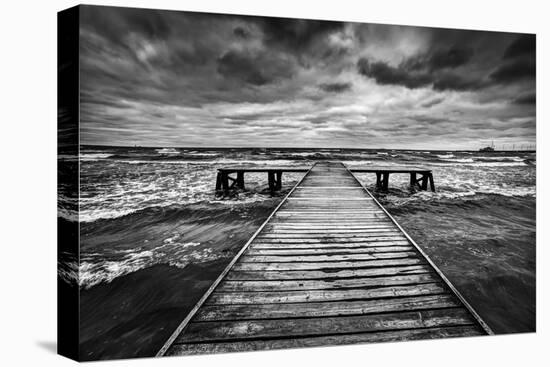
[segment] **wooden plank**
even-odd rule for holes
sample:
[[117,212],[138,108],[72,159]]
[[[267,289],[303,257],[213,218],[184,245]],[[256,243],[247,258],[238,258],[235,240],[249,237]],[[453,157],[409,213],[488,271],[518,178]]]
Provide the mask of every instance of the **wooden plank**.
[[277,171],[288,172],[307,172],[312,168],[304,166],[303,167],[295,166],[267,166],[256,165],[252,166],[236,166],[222,167],[217,170],[221,172],[233,173],[238,171],[245,172],[273,172]]
[[298,196],[293,197],[289,198],[289,203],[293,203],[301,201],[307,202],[305,203],[313,202],[312,205],[319,205],[315,202],[319,201],[323,203],[323,204],[333,202],[341,203],[344,202],[351,202],[364,201],[372,203],[374,201],[370,198],[357,196],[357,197],[313,197],[306,198]]
[[218,292],[230,292],[234,291],[243,292],[274,291],[280,291],[299,290],[303,291],[310,290],[322,290],[333,289],[356,288],[381,287],[395,285],[406,285],[413,284],[432,283],[438,281],[432,272],[423,274],[382,277],[364,277],[330,280],[295,280],[273,281],[237,281],[227,280],[221,283],[218,288]]
[[286,256],[309,255],[338,254],[366,254],[390,252],[396,252],[411,251],[415,248],[411,246],[387,246],[377,247],[355,248],[319,248],[315,247],[311,248],[297,248],[275,247],[259,247],[255,246],[249,249],[246,254],[249,255],[269,255]]
[[410,244],[405,240],[400,241],[391,241],[369,242],[358,242],[324,243],[272,243],[268,242],[260,243],[254,243],[252,249],[257,250],[261,250],[265,249],[270,250],[286,250],[290,251],[295,250],[309,249],[321,251],[327,250],[332,251],[349,251],[368,252],[372,248],[375,252],[379,248],[381,253],[383,248],[390,247],[409,246]]
[[341,216],[345,217],[358,218],[356,217],[365,218],[374,218],[378,216],[382,216],[382,213],[376,210],[361,209],[353,210],[346,209],[346,210],[333,207],[332,206],[332,210],[329,208],[323,210],[316,208],[317,209],[309,208],[295,209],[287,207],[283,210],[279,211],[275,216],[284,216],[305,217],[305,218],[318,216],[319,217],[329,217],[337,218]]
[[340,233],[324,233],[320,232],[314,233],[269,233],[271,232],[262,233],[259,238],[264,239],[317,239],[322,239],[326,241],[333,239],[347,240],[345,239],[367,240],[380,237],[385,238],[389,237],[394,238],[402,238],[403,234],[393,229],[378,229],[371,231],[364,231],[352,233],[338,232]]
[[240,305],[205,305],[198,313],[195,321],[217,321],[290,318],[343,316],[406,311],[413,311],[425,309],[456,307],[460,305],[454,297],[444,294],[442,295],[435,295],[381,299],[328,302],[289,303],[279,304],[255,304],[244,307]]
[[393,226],[389,225],[381,224],[383,225],[374,225],[370,227],[350,228],[344,228],[326,229],[321,227],[315,229],[293,228],[280,228],[272,226],[268,227],[265,231],[270,230],[265,236],[272,235],[299,234],[346,234],[369,233],[389,232],[400,233]]
[[370,267],[382,267],[402,265],[413,265],[426,263],[421,259],[415,257],[413,258],[391,259],[379,260],[357,261],[325,262],[312,262],[290,263],[239,263],[234,265],[234,270],[270,271],[314,270],[329,269],[367,268]]
[[303,232],[306,231],[312,231],[316,232],[320,230],[328,231],[351,230],[365,230],[380,229],[395,228],[392,223],[384,222],[378,222],[380,223],[362,224],[356,225],[352,224],[346,225],[315,224],[310,223],[300,224],[291,224],[273,223],[266,227],[266,231],[268,230],[279,231],[285,231],[290,230]]
[[412,252],[393,252],[369,254],[331,255],[298,255],[291,257],[287,256],[265,255],[251,255],[247,254],[241,258],[240,263],[285,263],[292,262],[290,263],[311,262],[332,262],[355,261],[405,258],[416,257],[418,253],[410,251]]
[[375,235],[377,236],[363,237],[340,238],[338,237],[319,237],[297,238],[258,238],[254,243],[299,243],[310,244],[314,243],[319,244],[330,244],[347,243],[345,244],[359,243],[366,245],[377,243],[387,242],[406,241],[406,237],[402,235],[391,235],[385,236]]
[[422,167],[396,166],[370,166],[366,167],[356,166],[348,170],[352,172],[365,173],[374,173],[378,172],[383,173],[424,173],[431,172],[430,168]]
[[441,310],[426,310],[410,312],[354,316],[350,316],[275,320],[224,321],[214,322],[194,322],[190,324],[185,334],[177,338],[177,343],[206,341],[211,340],[219,341],[223,340],[283,337],[310,335],[322,335],[339,333],[343,334],[353,332],[370,332],[388,330],[400,330],[431,327],[472,325],[472,320],[469,314],[463,308],[450,308]]
[[225,276],[227,280],[287,280],[291,279],[296,280],[319,279],[334,279],[358,277],[397,275],[414,274],[419,274],[432,271],[427,265],[405,265],[400,266],[373,268],[349,269],[338,269],[331,271],[314,270],[294,271],[288,271],[284,272],[278,271],[241,271],[236,269]]
[[189,355],[211,353],[221,353],[264,350],[269,350],[310,347],[364,343],[383,342],[389,342],[413,340],[460,337],[484,335],[477,326],[468,326],[461,326],[404,330],[364,333],[340,334],[327,336],[278,339],[212,343],[176,344],[169,355]]
[[354,181],[353,185],[349,186],[327,186],[313,187],[309,187],[304,185],[300,185],[297,190],[296,192],[304,191],[309,192],[313,192],[325,190],[357,190],[359,187]]
[[392,223],[387,221],[387,219],[380,218],[368,219],[359,218],[355,219],[342,220],[338,221],[334,219],[306,219],[298,220],[283,218],[279,218],[272,221],[273,224],[282,226],[300,228],[304,227],[309,228],[314,227],[312,228],[322,227],[326,228],[335,227],[339,227],[373,225],[385,224]]
[[244,304],[290,303],[303,302],[326,302],[344,300],[382,298],[442,294],[446,291],[442,284],[438,283],[425,283],[413,285],[358,289],[309,290],[305,292],[301,291],[249,292],[214,292],[205,304]]

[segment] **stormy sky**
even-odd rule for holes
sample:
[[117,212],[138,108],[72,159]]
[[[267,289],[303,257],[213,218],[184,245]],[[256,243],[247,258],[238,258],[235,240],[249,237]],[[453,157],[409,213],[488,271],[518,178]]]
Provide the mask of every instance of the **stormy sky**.
[[193,147],[208,146],[396,148],[415,149],[479,149],[494,140],[497,147],[535,143],[535,35],[328,21],[304,20],[104,7],[83,6],[81,10],[80,58],[81,144]]

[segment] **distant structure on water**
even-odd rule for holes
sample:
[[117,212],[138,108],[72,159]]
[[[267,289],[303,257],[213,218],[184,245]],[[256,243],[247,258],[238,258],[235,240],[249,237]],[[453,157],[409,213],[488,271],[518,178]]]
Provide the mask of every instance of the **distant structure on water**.
[[494,142],[492,140],[491,145],[492,146],[489,146],[479,149],[479,152],[494,152],[495,150],[494,146]]

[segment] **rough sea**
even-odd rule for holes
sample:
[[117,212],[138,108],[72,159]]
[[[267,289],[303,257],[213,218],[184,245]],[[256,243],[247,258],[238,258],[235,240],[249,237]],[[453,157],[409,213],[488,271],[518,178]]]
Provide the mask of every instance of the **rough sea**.
[[122,358],[154,355],[238,250],[256,230],[304,173],[283,174],[283,190],[272,197],[268,191],[266,173],[245,174],[246,191],[224,198],[215,197],[216,168],[234,164],[284,166],[308,166],[319,160],[338,160],[350,167],[373,165],[403,165],[426,166],[433,170],[436,192],[410,192],[408,175],[391,175],[389,193],[376,193],[374,174],[359,174],[358,178],[363,182],[445,274],[497,334],[535,331],[536,155],[532,152],[463,152],[384,150],[302,149],[227,149],[108,147],[87,146],[80,150],[80,198],[78,202],[61,197],[59,208],[60,221],[80,221],[80,260],[66,256],[60,260],[60,274],[66,282],[78,282],[80,287],[80,312],[81,354],[84,359]]

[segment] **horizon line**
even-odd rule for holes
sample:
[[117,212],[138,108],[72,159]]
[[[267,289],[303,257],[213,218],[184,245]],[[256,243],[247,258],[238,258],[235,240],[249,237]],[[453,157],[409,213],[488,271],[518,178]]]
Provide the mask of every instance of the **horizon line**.
[[[335,149],[344,150],[386,150],[427,151],[440,151],[447,152],[452,151],[475,152],[479,152],[479,150],[471,149],[434,149],[426,148],[422,149],[402,148],[366,148],[364,147],[360,148],[338,147],[269,147],[255,146],[251,147],[245,146],[228,146],[224,147],[218,146],[157,146],[135,145],[115,145],[93,144],[80,144],[79,147],[99,147],[122,148],[140,148],[163,149],[169,148],[176,149],[326,149],[337,150]],[[495,152],[536,152],[536,147],[532,149],[495,149]]]

